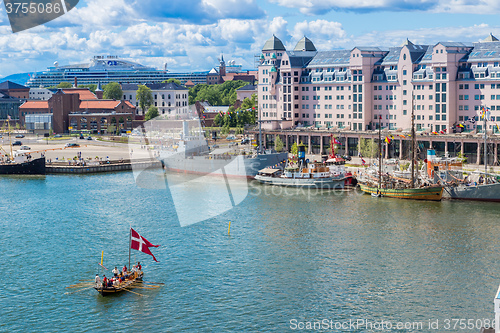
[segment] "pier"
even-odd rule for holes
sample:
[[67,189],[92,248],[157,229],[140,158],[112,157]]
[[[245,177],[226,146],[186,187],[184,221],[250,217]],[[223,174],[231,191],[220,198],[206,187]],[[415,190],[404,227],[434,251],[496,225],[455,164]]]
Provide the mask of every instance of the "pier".
[[140,168],[144,168],[150,166],[161,168],[161,163],[158,161],[145,159],[143,160],[124,160],[120,161],[96,162],[91,162],[84,165],[69,164],[68,162],[54,162],[46,164],[46,174],[83,174],[102,173],[111,172],[130,171],[134,165]]

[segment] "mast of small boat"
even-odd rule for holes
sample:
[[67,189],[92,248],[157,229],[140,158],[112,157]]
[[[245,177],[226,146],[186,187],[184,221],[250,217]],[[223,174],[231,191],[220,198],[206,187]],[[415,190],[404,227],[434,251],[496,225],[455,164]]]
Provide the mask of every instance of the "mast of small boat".
[[132,228],[130,228],[129,233],[129,244],[128,249],[129,247],[129,263],[128,270],[130,270],[131,258],[131,240]]
[[381,186],[382,168],[382,153],[381,134],[381,115],[379,114],[378,124],[379,130],[378,137],[379,135],[378,145],[379,143],[378,151],[379,149],[379,174],[378,185],[378,189],[380,192]]
[[13,149],[12,144],[11,134],[10,119],[6,120],[8,121],[8,132],[10,148],[10,160],[13,161],[14,161],[13,153]]
[[487,108],[485,107],[483,107],[483,111],[484,127],[484,153],[483,151],[484,158],[485,174],[484,178],[486,185],[487,183],[487,129],[486,125],[487,119]]
[[412,150],[412,157],[411,155],[412,161],[412,180],[411,182],[412,188],[415,188],[415,164],[416,140],[415,136],[414,117],[414,96],[412,92],[411,111],[411,129],[412,143],[412,147],[411,152]]

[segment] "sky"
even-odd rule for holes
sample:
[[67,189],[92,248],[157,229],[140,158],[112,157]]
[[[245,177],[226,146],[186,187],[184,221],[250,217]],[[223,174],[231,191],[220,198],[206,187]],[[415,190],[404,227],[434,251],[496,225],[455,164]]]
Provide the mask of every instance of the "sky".
[[4,5],[0,6],[0,78],[16,73],[42,71],[57,61],[60,65],[87,63],[94,55],[115,55],[158,68],[166,67],[173,72],[183,72],[209,70],[218,64],[218,59],[222,53],[225,60],[233,60],[247,69],[254,69],[254,55],[259,55],[264,44],[273,34],[280,38],[287,49],[292,49],[304,35],[311,39],[319,51],[342,49],[351,49],[356,46],[376,46],[384,48],[401,45],[407,38],[415,44],[434,44],[441,41],[451,41],[471,44],[485,38],[491,33],[500,39],[500,1],[495,0],[252,0],[80,0],[75,8],[64,15],[43,25],[13,34]]

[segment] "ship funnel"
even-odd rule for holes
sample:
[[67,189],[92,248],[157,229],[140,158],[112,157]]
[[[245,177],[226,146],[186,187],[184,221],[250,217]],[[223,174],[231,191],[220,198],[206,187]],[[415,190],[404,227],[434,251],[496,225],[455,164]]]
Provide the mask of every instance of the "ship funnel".
[[183,121],[183,139],[186,139],[189,135],[189,125],[187,121]]

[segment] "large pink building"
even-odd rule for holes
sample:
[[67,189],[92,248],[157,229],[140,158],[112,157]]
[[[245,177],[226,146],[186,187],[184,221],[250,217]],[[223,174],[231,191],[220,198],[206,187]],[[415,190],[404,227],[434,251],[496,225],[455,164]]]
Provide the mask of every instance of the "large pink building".
[[[292,51],[288,51],[275,35],[265,43],[260,58],[258,92],[259,114],[267,129],[307,126],[329,129],[372,130],[378,128],[378,116],[382,115],[382,127],[402,131],[408,130],[411,125],[411,108],[413,103],[417,130],[444,131],[451,132],[461,124],[468,130],[483,130],[482,123],[477,121],[481,106],[490,107],[492,120],[500,122],[500,41],[491,35],[482,41],[469,46],[463,43],[440,42],[434,45],[416,45],[407,40],[400,46],[385,50],[378,47],[356,47],[351,50],[317,51],[313,43],[306,37],[300,40]],[[495,123],[490,121],[487,128],[496,131]]]

